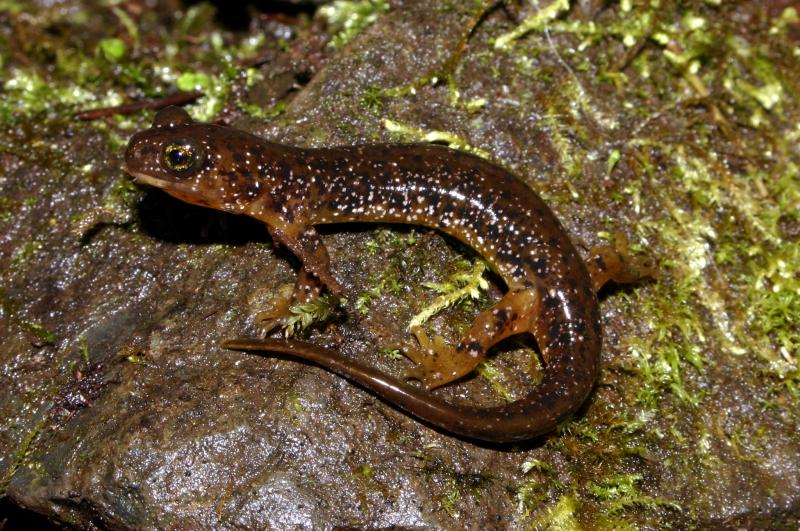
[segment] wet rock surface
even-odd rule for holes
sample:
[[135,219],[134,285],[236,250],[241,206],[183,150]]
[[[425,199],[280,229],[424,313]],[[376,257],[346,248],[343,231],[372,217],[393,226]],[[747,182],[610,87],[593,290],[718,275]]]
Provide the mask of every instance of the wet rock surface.
[[[406,1],[361,3],[363,29],[346,38],[335,17],[349,14],[304,6],[288,13],[244,11],[234,28],[204,5],[125,3],[110,9],[69,2],[0,10],[0,47],[4,76],[0,146],[0,491],[13,524],[22,518],[11,505],[75,528],[375,528],[680,527],[765,528],[796,525],[800,514],[798,271],[798,140],[797,16],[788,2],[684,2],[658,8],[589,2],[526,5]],[[291,359],[227,352],[218,346],[226,338],[259,333],[253,317],[294,280],[297,263],[256,222],[185,205],[157,191],[134,187],[123,171],[121,154],[129,135],[149,125],[151,113],[81,123],[71,116],[80,109],[150,98],[197,85],[207,96],[188,108],[197,118],[222,120],[285,143],[310,146],[433,139],[481,152],[513,171],[546,199],[582,251],[624,232],[637,250],[656,257],[660,273],[653,283],[602,292],[605,339],[601,382],[584,408],[555,433],[521,445],[493,447],[454,438],[415,421],[334,375]],[[395,351],[414,344],[404,326],[437,296],[425,283],[441,282],[476,258],[466,249],[434,232],[409,227],[341,225],[322,230],[336,276],[351,294],[339,316],[301,332],[307,339],[336,348],[401,377],[411,364]],[[522,395],[535,378],[531,340],[504,343],[480,375],[436,392],[451,399],[491,405]],[[433,318],[432,327],[452,339],[503,290],[491,276],[492,286],[476,301],[463,301]]]

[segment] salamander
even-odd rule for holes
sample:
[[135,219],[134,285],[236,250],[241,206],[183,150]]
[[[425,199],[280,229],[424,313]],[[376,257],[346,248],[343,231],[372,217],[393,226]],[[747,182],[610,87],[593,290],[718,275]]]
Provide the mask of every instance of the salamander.
[[[222,343],[228,349],[279,352],[314,362],[362,386],[415,417],[454,434],[478,440],[503,443],[530,439],[548,432],[585,402],[598,376],[602,337],[596,292],[606,281],[629,282],[649,275],[649,265],[628,255],[623,248],[597,247],[585,263],[554,214],[532,189],[506,170],[475,156],[433,144],[374,144],[324,148],[303,148],[273,143],[237,129],[194,121],[183,109],[169,107],[157,113],[152,127],[131,137],[125,156],[127,170],[137,182],[159,188],[186,202],[231,213],[250,216],[265,223],[273,239],[288,248],[302,262],[292,302],[312,300],[324,289],[339,295],[345,291],[331,273],[329,255],[314,226],[342,222],[383,222],[418,225],[436,229],[465,243],[481,254],[508,287],[501,301],[479,314],[455,347],[417,331],[420,348],[405,353],[416,366],[411,373],[418,385],[393,377],[324,347],[303,341],[283,339],[237,339]],[[530,332],[537,342],[545,365],[541,382],[521,399],[502,406],[486,408],[450,403],[430,391],[471,373],[492,346],[505,337]]]

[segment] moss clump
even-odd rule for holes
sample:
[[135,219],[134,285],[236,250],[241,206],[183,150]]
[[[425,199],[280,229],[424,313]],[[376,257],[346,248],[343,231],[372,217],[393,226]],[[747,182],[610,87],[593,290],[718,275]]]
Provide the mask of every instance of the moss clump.
[[289,316],[286,317],[283,323],[286,336],[292,336],[309,327],[314,323],[327,321],[335,314],[341,303],[342,299],[333,295],[325,294],[310,302],[293,306],[289,310]]
[[[489,286],[488,281],[483,277],[487,267],[483,261],[479,260],[472,263],[469,270],[464,269],[451,274],[442,283],[426,282],[422,284],[436,292],[440,295],[412,318],[407,327],[408,330],[421,326],[436,314],[465,300],[472,299],[479,299]],[[463,265],[470,265],[464,261]]]
[[673,502],[641,494],[635,485],[643,478],[638,474],[621,474],[596,482],[590,482],[587,486],[588,491],[595,497],[603,502],[603,508],[608,511],[609,515],[613,516],[625,511],[636,508],[655,509],[659,507],[667,507],[671,509],[680,511],[680,506]]
[[526,524],[528,529],[557,531],[566,530],[578,530],[582,528],[581,524],[577,518],[577,513],[580,508],[580,503],[574,495],[570,494],[565,494],[559,498],[556,504],[546,509]]

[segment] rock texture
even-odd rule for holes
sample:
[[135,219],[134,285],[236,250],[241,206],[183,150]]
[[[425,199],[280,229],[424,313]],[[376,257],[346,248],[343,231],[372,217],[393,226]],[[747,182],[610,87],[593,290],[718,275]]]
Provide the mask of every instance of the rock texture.
[[[205,6],[127,2],[109,8],[68,0],[0,6],[0,63],[5,81],[0,101],[0,490],[5,502],[75,528],[482,528],[768,528],[797,525],[800,515],[799,316],[800,308],[798,61],[800,19],[792,2],[550,2],[512,3],[427,1],[335,2],[320,14],[311,7],[284,13],[238,13],[250,26],[230,29]],[[287,143],[317,146],[375,141],[438,141],[481,152],[513,171],[546,199],[583,250],[625,232],[635,247],[658,261],[658,279],[640,286],[603,291],[604,332],[603,376],[586,407],[555,433],[521,446],[478,446],[422,425],[335,376],[296,361],[223,351],[218,345],[225,338],[258,333],[253,317],[294,280],[294,262],[257,223],[185,205],[156,191],[136,189],[122,170],[121,154],[129,134],[148,125],[150,113],[82,122],[72,118],[76,110],[162,96],[176,87],[203,89],[207,96],[188,109],[198,117],[212,117]],[[351,295],[340,316],[302,332],[310,340],[339,348],[401,377],[410,364],[389,352],[412,344],[404,325],[437,296],[424,282],[441,282],[475,256],[435,232],[407,228],[342,225],[324,230],[335,273]],[[489,404],[525,393],[533,355],[531,340],[506,343],[477,377],[436,392],[453,399]],[[465,301],[435,316],[431,326],[451,338],[503,289],[495,283],[476,301]],[[366,22],[376,19],[358,34],[333,40],[346,26],[335,19]]]

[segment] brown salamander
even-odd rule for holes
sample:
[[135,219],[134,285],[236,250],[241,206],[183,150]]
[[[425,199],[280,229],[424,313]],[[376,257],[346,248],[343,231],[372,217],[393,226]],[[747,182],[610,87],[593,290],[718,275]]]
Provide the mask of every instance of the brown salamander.
[[[645,264],[629,258],[622,249],[598,248],[585,264],[553,213],[533,191],[507,171],[480,158],[440,146],[420,144],[389,144],[307,149],[276,144],[236,129],[193,121],[184,110],[170,106],[157,114],[152,128],[132,136],[125,155],[128,170],[138,182],[157,187],[186,202],[253,217],[265,223],[274,239],[289,248],[302,263],[293,301],[315,298],[323,286],[335,294],[344,291],[330,272],[328,253],[314,225],[342,222],[389,222],[427,226],[448,234],[475,248],[504,280],[509,290],[499,302],[479,315],[456,347],[447,346],[438,336],[434,342],[420,333],[421,351],[406,353],[416,365],[414,376],[423,386],[410,385],[323,347],[300,341],[272,339],[232,340],[222,345],[232,349],[282,352],[311,361],[352,380],[413,415],[445,430],[484,441],[507,442],[529,439],[549,431],[585,401],[597,378],[601,344],[600,317],[596,292],[608,279],[627,283],[649,273]],[[540,347],[545,367],[542,381],[524,398],[503,406],[487,408],[450,404],[429,391],[470,373],[493,345],[508,335],[531,332]]]

